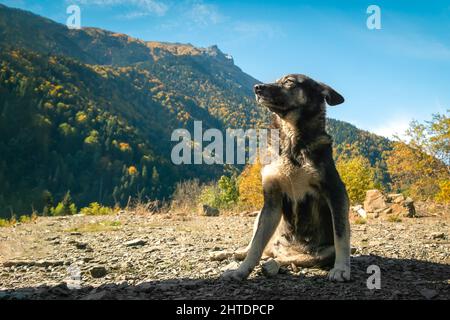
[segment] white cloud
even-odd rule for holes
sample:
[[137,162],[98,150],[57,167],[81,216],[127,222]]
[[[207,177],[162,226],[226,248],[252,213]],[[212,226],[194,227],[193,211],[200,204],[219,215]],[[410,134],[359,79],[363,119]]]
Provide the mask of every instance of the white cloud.
[[222,22],[224,18],[220,13],[216,6],[208,4],[206,4],[201,1],[194,1],[188,11],[187,15],[190,20],[197,25],[202,26],[215,25]]
[[135,10],[121,16],[128,18],[135,18],[144,16],[154,14],[161,16],[165,15],[168,9],[167,5],[159,1],[155,0],[68,0],[65,2],[71,3],[75,3],[81,5],[90,5],[104,7],[112,6],[125,5],[135,8]]
[[406,130],[409,126],[411,119],[407,117],[401,117],[397,118],[393,118],[378,126],[376,126],[368,130],[376,134],[392,139],[396,136],[401,137],[399,138],[404,138],[404,134]]

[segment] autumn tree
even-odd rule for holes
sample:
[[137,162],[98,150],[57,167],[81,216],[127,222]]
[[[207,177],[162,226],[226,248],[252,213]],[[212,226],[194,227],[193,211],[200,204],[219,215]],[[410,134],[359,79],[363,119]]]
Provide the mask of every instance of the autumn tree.
[[360,156],[343,157],[338,159],[336,163],[337,169],[346,187],[350,199],[352,203],[361,203],[365,200],[366,191],[376,187],[375,180],[375,170],[371,166],[369,161],[365,158],[359,155]]
[[398,138],[392,151],[388,152],[386,161],[393,183],[393,188],[398,191],[403,191],[418,199],[426,200],[435,199],[442,202],[448,202],[450,197],[447,193],[450,182],[450,120],[447,114],[437,114],[432,116],[432,120],[424,123],[413,121],[407,130],[403,139]]
[[245,208],[250,209],[258,209],[262,208],[263,204],[263,191],[261,177],[261,171],[262,165],[258,162],[254,163],[256,164],[251,164],[246,167],[240,176],[238,180],[239,196],[239,201],[241,205]]

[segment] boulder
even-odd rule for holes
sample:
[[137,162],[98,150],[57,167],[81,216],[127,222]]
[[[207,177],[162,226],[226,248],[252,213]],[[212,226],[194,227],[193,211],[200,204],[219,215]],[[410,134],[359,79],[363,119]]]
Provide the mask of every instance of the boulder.
[[378,213],[382,211],[387,208],[387,205],[384,197],[382,193],[378,190],[374,189],[375,190],[368,190],[366,193],[366,198],[364,202],[364,210],[367,212],[376,212]]
[[407,197],[403,203],[403,207],[404,206],[407,212],[406,216],[409,217],[414,217],[416,216],[416,212],[414,204],[414,202],[409,196],[408,199]]
[[389,194],[387,195],[387,199],[389,202],[396,203],[400,203],[404,201],[405,200],[405,196],[404,198],[403,194]]
[[107,275],[107,269],[103,266],[95,266],[90,269],[90,273],[93,278],[101,278]]
[[273,259],[269,259],[268,261],[264,263],[261,267],[262,269],[262,273],[267,277],[272,277],[278,274],[280,270],[280,265],[277,261]]
[[200,206],[200,214],[206,216],[218,216],[220,212],[217,208],[214,208],[206,204],[204,204]]

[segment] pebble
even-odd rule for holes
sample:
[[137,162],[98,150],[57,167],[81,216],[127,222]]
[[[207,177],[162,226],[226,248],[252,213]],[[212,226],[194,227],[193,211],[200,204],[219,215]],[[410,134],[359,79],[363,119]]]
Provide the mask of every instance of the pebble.
[[146,241],[142,239],[133,239],[135,240],[128,241],[124,243],[125,246],[130,247],[143,246],[147,244],[147,241]]
[[272,277],[278,274],[280,270],[280,264],[275,260],[271,258],[266,262],[263,264],[262,265],[261,269],[263,274],[267,277]]
[[438,295],[438,291],[432,289],[428,289],[426,288],[419,291],[421,295],[427,299],[428,300],[432,299]]
[[101,278],[107,275],[107,269],[105,267],[101,266],[95,266],[90,269],[90,273],[93,278]]
[[431,238],[436,240],[437,239],[445,239],[445,233],[441,232],[435,232],[431,234]]

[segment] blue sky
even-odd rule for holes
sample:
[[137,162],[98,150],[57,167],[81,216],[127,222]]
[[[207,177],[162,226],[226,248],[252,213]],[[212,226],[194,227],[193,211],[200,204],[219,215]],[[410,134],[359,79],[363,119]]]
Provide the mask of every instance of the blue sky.
[[[63,23],[67,20],[66,7],[71,4],[78,4],[81,9],[81,26],[93,26],[127,34],[145,40],[190,43],[197,46],[209,46],[216,43],[221,50],[232,55],[236,64],[249,74],[264,82],[269,82],[287,73],[303,73],[331,85],[347,99],[344,105],[329,108],[329,116],[353,123],[359,127],[387,136],[402,132],[412,119],[425,120],[430,118],[432,113],[450,110],[450,2],[438,0],[429,1],[383,0],[288,1],[202,0],[40,0],[0,0],[4,4],[25,9]],[[377,4],[381,10],[381,30],[369,30],[366,25],[368,5]]]

